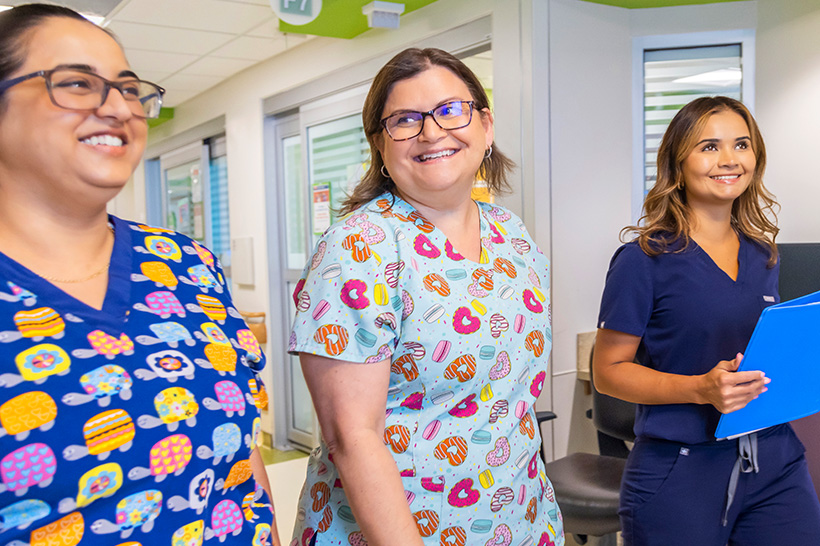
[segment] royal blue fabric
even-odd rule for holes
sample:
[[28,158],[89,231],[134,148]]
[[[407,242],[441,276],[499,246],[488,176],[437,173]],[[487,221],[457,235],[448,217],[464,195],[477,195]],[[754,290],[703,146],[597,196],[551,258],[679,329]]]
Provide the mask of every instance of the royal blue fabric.
[[258,440],[262,383],[256,373],[264,364],[264,356],[232,303],[220,265],[209,251],[180,234],[110,218],[115,234],[106,295],[102,311],[86,305],[1,253],[0,259],[0,544],[119,545],[192,545],[210,539],[249,546],[266,544],[270,533],[271,505],[250,474],[249,457]]
[[[763,308],[780,301],[777,288],[779,264],[769,269],[767,250],[741,235],[738,256],[738,277],[733,281],[694,241],[682,252],[680,243],[671,246],[667,252],[651,258],[634,242],[624,244],[613,256],[607,276],[598,321],[598,327],[642,337],[637,354],[638,362],[662,372],[686,375],[705,374],[722,360],[730,360],[745,349]],[[638,405],[635,428],[636,436],[670,440],[694,444],[713,440],[720,413],[711,405],[669,404],[665,405]]]

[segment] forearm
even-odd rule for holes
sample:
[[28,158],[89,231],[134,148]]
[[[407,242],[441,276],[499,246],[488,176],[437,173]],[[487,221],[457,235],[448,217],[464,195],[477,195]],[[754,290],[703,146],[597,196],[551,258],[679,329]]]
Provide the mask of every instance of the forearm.
[[357,522],[370,546],[403,546],[407,545],[420,546],[422,542],[406,499],[399,471],[392,456],[378,433],[365,429],[345,434],[331,450],[334,462],[338,469],[345,492]]
[[272,515],[270,523],[271,527],[271,546],[278,546],[281,544],[279,538],[278,528],[276,520],[274,502],[271,488],[266,470],[258,448],[252,450],[250,457],[250,461],[251,467],[255,481],[262,487],[267,494],[270,501]]
[[595,386],[599,392],[634,403],[651,405],[666,404],[702,404],[707,403],[702,394],[702,376],[692,376],[666,373],[655,370],[633,362],[624,361],[608,364],[595,370]]

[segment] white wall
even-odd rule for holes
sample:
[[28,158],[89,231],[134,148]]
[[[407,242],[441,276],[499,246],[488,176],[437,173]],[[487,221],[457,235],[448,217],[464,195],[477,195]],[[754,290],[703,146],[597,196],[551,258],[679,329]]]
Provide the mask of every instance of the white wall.
[[768,165],[764,183],[776,196],[782,207],[778,222],[782,230],[777,242],[820,242],[820,215],[817,211],[820,203],[820,177],[811,162],[818,157],[820,140],[817,135],[820,116],[820,6],[818,0],[806,1],[758,0],[759,20],[757,35],[757,98],[756,117],[766,143]]

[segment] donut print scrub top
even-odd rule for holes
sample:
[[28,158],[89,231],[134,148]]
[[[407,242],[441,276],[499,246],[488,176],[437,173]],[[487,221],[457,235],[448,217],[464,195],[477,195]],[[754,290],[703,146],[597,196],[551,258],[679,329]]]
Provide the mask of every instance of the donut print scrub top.
[[[386,193],[335,224],[324,234],[293,295],[298,309],[288,349],[364,364],[392,359],[384,440],[400,470],[409,506],[425,545],[559,546],[563,544],[563,522],[539,453],[541,441],[532,406],[543,388],[551,343],[548,264],[519,219],[500,207],[479,202],[482,250],[480,264],[467,260],[454,249],[443,233],[405,201]],[[311,455],[297,515],[293,544],[307,545],[315,534],[317,546],[366,544],[347,501],[337,471],[323,442]]]
[[258,409],[266,396],[256,373],[265,363],[258,344],[232,304],[220,266],[211,253],[183,235],[109,218],[116,234],[103,310],[91,308],[0,253],[0,545],[63,546],[196,546],[206,544],[265,545],[270,534],[271,510],[267,495],[254,483],[248,457],[255,446],[261,421]]

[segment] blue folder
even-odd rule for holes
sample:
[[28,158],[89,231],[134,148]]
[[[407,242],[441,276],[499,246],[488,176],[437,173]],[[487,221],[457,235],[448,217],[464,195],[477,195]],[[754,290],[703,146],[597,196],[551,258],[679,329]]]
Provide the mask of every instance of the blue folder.
[[804,417],[820,411],[820,291],[796,299],[768,307],[762,312],[746,350],[738,371],[762,370],[772,381],[767,385],[768,390],[739,410],[721,416],[716,432],[716,438],[730,438]]

